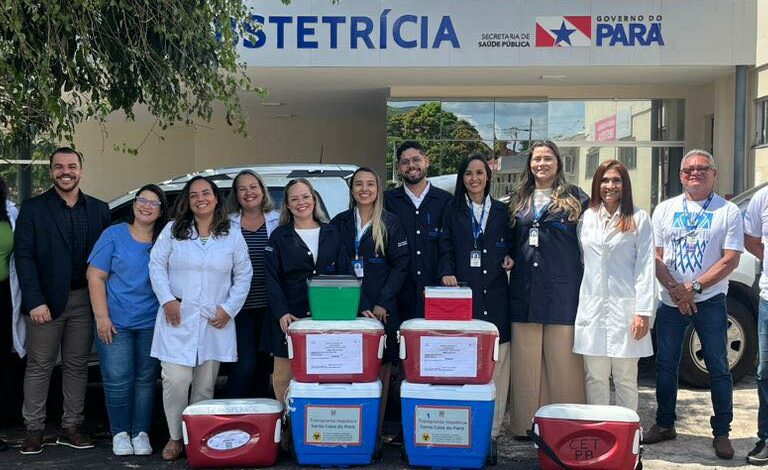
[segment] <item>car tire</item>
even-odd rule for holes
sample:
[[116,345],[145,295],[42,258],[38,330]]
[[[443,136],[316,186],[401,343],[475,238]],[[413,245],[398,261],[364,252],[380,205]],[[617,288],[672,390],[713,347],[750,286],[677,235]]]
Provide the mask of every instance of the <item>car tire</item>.
[[[756,320],[748,308],[734,298],[727,298],[728,320],[728,335],[729,361],[733,382],[736,383],[749,373],[754,371],[757,349]],[[709,388],[709,375],[705,367],[698,337],[690,325],[686,332],[683,344],[683,353],[680,365],[680,380],[691,386],[701,388]]]

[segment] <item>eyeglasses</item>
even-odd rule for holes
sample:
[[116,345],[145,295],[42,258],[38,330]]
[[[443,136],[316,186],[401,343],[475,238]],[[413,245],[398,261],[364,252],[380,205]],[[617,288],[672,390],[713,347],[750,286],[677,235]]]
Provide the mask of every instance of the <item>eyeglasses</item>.
[[398,161],[398,165],[404,167],[409,166],[412,164],[411,163],[419,165],[422,161],[423,163],[424,158],[420,156],[416,156],[409,159],[402,159]]
[[679,170],[687,176],[689,176],[695,173],[708,173],[712,168],[709,166],[699,166],[701,167],[697,167],[681,168],[683,169]]
[[136,198],[136,202],[141,205],[148,206],[155,208],[159,208],[162,204],[161,201],[157,200],[150,200],[140,196]]

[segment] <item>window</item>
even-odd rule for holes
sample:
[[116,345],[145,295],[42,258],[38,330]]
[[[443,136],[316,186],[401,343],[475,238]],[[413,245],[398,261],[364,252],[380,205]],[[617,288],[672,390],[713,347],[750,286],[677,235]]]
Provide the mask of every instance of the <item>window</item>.
[[757,107],[756,125],[756,132],[755,145],[764,145],[768,144],[768,98],[764,98],[756,103]]
[[618,159],[629,171],[634,170],[637,166],[637,147],[618,147]]
[[589,181],[591,180],[599,165],[599,147],[590,147],[587,153],[587,163],[585,167],[585,173],[584,178]]

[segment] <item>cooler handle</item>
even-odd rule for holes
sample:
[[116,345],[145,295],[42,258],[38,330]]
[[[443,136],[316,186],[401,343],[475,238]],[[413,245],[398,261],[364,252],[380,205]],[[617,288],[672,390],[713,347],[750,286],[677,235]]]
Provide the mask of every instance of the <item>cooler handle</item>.
[[498,336],[495,339],[494,345],[493,356],[493,360],[494,362],[498,362],[499,356],[500,340]]
[[182,419],[182,428],[183,440],[185,447],[189,445],[189,438],[187,430],[186,424]]
[[286,335],[287,348],[288,352],[288,357],[289,359],[293,359],[294,355],[291,337],[288,335]]
[[279,444],[281,440],[282,425],[282,421],[281,419],[277,419],[275,423],[274,440],[274,442]]
[[379,343],[378,354],[378,359],[382,360],[383,356],[386,342],[386,334],[384,334],[380,339]]
[[405,360],[407,355],[406,350],[406,341],[404,341],[398,330],[399,355],[400,360]]
[[527,431],[527,435],[537,448],[542,451],[545,455],[562,469],[565,470],[570,470],[560,459],[548,444],[541,438],[537,432],[538,430],[538,426],[535,422],[532,429]]

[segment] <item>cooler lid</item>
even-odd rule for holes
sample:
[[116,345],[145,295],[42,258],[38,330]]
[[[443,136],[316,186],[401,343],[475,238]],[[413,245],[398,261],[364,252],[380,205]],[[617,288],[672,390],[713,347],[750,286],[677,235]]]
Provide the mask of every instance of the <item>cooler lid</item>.
[[566,404],[553,404],[543,406],[535,413],[535,417],[543,418],[564,419],[588,421],[603,421],[626,422],[634,423],[639,422],[639,417],[637,413],[630,409],[618,406],[602,405]]
[[281,413],[283,409],[282,403],[273,399],[209,399],[190,405],[183,411],[183,415],[229,415],[252,414],[264,414]]
[[355,276],[349,275],[319,275],[308,280],[309,287],[327,287],[350,288],[360,288],[361,283]]
[[352,320],[327,320],[329,321],[313,320],[310,318],[301,319],[290,324],[288,330],[289,333],[296,332],[316,332],[345,331],[361,332],[365,331],[374,332],[383,332],[385,327],[377,320],[362,317]]
[[400,327],[400,331],[450,331],[494,334],[498,335],[498,328],[492,323],[480,320],[459,321],[453,320],[437,320],[411,319],[402,323]]
[[289,398],[381,398],[382,386],[379,379],[374,382],[360,383],[307,383],[291,380],[289,387]]
[[401,384],[401,389],[400,394],[402,398],[460,401],[494,401],[496,390],[493,382],[486,384],[479,385],[475,384],[457,385],[439,385],[411,383],[405,380]]
[[456,287],[434,286],[429,286],[424,288],[426,298],[460,298],[464,299],[468,298],[472,299],[472,290],[468,287]]

